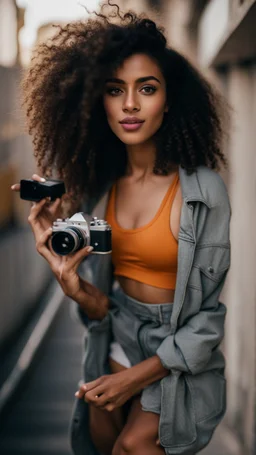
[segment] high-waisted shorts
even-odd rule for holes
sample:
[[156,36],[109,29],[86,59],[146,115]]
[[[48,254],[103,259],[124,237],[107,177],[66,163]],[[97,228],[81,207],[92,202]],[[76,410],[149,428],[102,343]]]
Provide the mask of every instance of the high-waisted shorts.
[[[162,342],[170,333],[170,321],[173,305],[173,303],[151,304],[143,303],[125,294],[118,283],[115,281],[111,296],[111,308],[110,313],[113,337],[112,344],[110,350],[110,356],[124,365],[129,367],[141,362],[146,359],[155,355],[158,348]],[[141,402],[143,410],[154,412],[160,414],[161,390],[160,379],[146,387],[142,392]]]

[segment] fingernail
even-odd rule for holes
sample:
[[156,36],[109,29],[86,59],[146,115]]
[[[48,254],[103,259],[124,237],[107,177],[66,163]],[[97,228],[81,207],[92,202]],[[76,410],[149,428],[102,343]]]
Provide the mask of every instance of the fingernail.
[[92,246],[88,246],[86,249],[87,252],[91,252],[94,248]]
[[79,396],[79,392],[77,391],[75,394],[76,398],[77,397]]
[[46,179],[45,178],[41,178],[41,182],[46,182]]
[[13,185],[12,184],[11,189],[14,189],[15,185]]

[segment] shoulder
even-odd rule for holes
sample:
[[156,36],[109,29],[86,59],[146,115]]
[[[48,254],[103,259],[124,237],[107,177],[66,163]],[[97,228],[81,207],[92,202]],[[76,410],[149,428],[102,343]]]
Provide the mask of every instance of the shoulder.
[[205,166],[199,166],[195,171],[194,179],[197,183],[194,182],[194,186],[198,186],[197,194],[202,196],[200,200],[198,196],[199,202],[204,202],[199,204],[194,212],[194,224],[196,227],[196,235],[198,244],[205,245],[225,245],[226,248],[230,243],[229,229],[231,214],[231,209],[227,189],[222,177],[215,171]]
[[230,203],[227,188],[220,174],[216,172],[216,171],[205,166],[198,166],[196,172],[199,186],[202,194],[204,198],[207,202],[210,207],[221,205],[226,205],[230,206]]
[[218,172],[205,166],[199,166],[196,168],[196,172],[202,189],[204,189],[208,186],[209,188],[209,185],[212,189],[216,189],[220,188],[220,190],[225,190],[226,192],[226,187],[224,182],[222,178]]
[[185,202],[196,201],[204,203],[209,209],[216,207],[230,208],[229,198],[226,186],[220,174],[213,170],[205,166],[198,166],[192,174],[188,175],[186,170],[180,166],[180,176],[183,198]]

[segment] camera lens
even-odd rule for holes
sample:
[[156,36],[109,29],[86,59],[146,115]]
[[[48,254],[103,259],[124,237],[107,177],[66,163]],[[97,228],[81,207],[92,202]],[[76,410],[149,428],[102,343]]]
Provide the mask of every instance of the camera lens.
[[54,233],[51,240],[52,247],[56,254],[64,256],[71,253],[76,251],[86,246],[86,239],[82,230],[74,227],[69,227],[64,230]]

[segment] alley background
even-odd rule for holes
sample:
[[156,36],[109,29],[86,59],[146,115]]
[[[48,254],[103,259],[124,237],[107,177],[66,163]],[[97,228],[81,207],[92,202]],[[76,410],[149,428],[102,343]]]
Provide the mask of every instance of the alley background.
[[[255,239],[256,213],[255,209],[256,183],[255,123],[256,115],[256,0],[115,0],[123,8],[148,13],[165,27],[169,43],[200,67],[203,72],[223,92],[233,109],[230,139],[224,145],[230,168],[222,174],[228,188],[232,209],[231,233],[232,255],[232,264],[220,299],[227,305],[226,332],[222,347],[227,363],[227,412],[210,445],[203,451],[201,455],[256,455],[255,417],[256,413],[256,316],[256,254]],[[13,351],[13,359],[18,358],[19,347],[24,336],[44,312],[45,289],[54,286],[47,264],[36,252],[33,237],[26,222],[30,206],[9,190],[10,185],[22,178],[29,178],[35,170],[32,142],[26,133],[24,115],[20,105],[19,81],[30,60],[33,45],[48,38],[53,32],[52,23],[60,23],[86,17],[86,13],[79,3],[87,6],[91,9],[97,8],[98,0],[50,0],[0,0],[0,283],[1,291],[0,314],[0,361],[5,367],[0,370],[0,385],[4,383],[13,368],[6,355]],[[73,369],[66,388],[64,382],[58,404],[63,413],[56,414],[55,425],[62,414],[66,424],[48,439],[48,448],[44,453],[69,454],[67,428],[75,390],[79,379],[82,354],[82,327],[75,318],[72,305],[57,303],[52,313],[53,324],[50,331],[45,331],[45,351],[57,339],[63,343],[58,355],[60,360],[59,371],[54,372],[56,381],[69,373],[70,367],[62,360],[61,353],[68,345],[76,357],[71,354]],[[41,446],[35,441],[34,449],[23,451],[28,455],[38,454]],[[20,413],[26,412],[24,397],[20,397]],[[15,449],[6,449],[6,454],[24,453]],[[53,331],[54,324],[62,330],[60,337]],[[36,376],[39,367],[36,363],[31,377]],[[54,289],[49,297],[50,301],[59,291]],[[50,361],[51,348],[44,361]],[[9,394],[5,391],[0,397],[0,412],[1,408],[1,398]],[[64,396],[65,406],[60,407]]]

